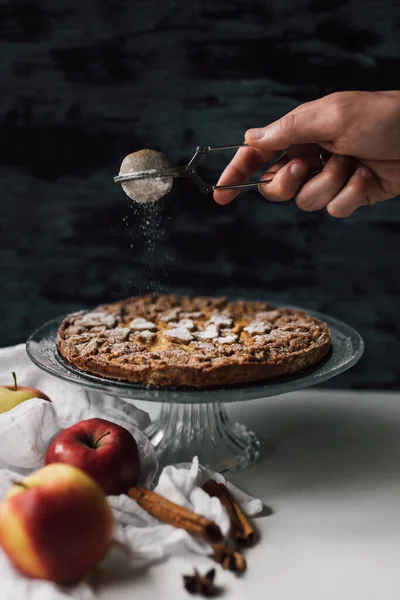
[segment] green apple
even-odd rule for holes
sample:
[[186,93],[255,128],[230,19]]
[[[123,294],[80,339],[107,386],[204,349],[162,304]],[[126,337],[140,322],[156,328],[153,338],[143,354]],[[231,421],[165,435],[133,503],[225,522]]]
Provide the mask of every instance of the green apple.
[[21,403],[33,398],[40,398],[48,401],[52,401],[42,392],[34,388],[18,386],[15,373],[12,373],[14,380],[14,386],[0,386],[0,413],[7,412]]
[[78,581],[105,556],[112,542],[113,520],[112,511],[100,486],[84,472],[70,465],[59,463],[49,465],[35,472],[20,482],[14,484],[0,505],[0,545],[14,565],[24,574],[31,577],[58,582]]

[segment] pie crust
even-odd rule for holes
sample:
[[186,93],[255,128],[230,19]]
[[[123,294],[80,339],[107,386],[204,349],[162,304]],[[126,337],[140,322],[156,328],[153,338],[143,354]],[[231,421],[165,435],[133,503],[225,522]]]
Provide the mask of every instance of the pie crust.
[[59,352],[67,362],[78,369],[94,375],[145,385],[202,388],[252,383],[276,378],[304,370],[320,362],[328,354],[331,344],[331,334],[327,324],[300,310],[276,307],[264,302],[238,301],[230,302],[224,299],[157,294],[136,297],[67,315],[59,328],[57,344]]

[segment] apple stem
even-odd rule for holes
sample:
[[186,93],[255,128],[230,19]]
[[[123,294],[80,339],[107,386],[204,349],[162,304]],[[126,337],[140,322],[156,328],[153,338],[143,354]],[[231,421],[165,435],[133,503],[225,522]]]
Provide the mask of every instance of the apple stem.
[[10,481],[15,485],[19,486],[27,490],[28,488],[29,490],[29,486],[27,486],[24,482],[12,480]]
[[16,392],[18,388],[17,387],[17,380],[16,373],[14,372],[12,372],[12,376],[14,381],[14,389]]
[[101,440],[102,439],[106,436],[110,434],[110,432],[108,431],[104,433],[93,443],[93,448],[97,448],[98,444]]

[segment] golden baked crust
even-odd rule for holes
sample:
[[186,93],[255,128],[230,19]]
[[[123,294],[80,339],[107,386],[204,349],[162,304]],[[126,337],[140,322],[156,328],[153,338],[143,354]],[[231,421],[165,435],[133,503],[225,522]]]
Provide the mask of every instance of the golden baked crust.
[[81,370],[104,377],[136,383],[160,386],[204,388],[262,381],[297,372],[316,364],[325,357],[331,347],[331,337],[328,325],[302,311],[275,307],[263,302],[229,301],[222,299],[155,294],[132,298],[86,311],[82,311],[66,316],[59,329],[57,345],[60,353],[68,363]]

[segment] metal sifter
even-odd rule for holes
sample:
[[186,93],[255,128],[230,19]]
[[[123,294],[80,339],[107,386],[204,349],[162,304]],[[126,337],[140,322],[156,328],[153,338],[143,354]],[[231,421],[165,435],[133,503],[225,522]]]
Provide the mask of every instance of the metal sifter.
[[[132,199],[139,203],[155,202],[169,193],[172,188],[174,178],[190,178],[199,188],[202,193],[207,194],[219,189],[231,189],[256,186],[270,182],[273,178],[235,185],[214,185],[206,183],[197,172],[197,166],[206,156],[210,152],[244,147],[248,145],[244,144],[214,147],[206,146],[198,146],[193,157],[187,165],[183,166],[173,167],[165,155],[160,152],[145,149],[128,155],[122,162],[119,175],[114,178],[114,182],[120,182],[126,194]],[[281,159],[286,153],[285,149],[263,166],[267,170]]]

